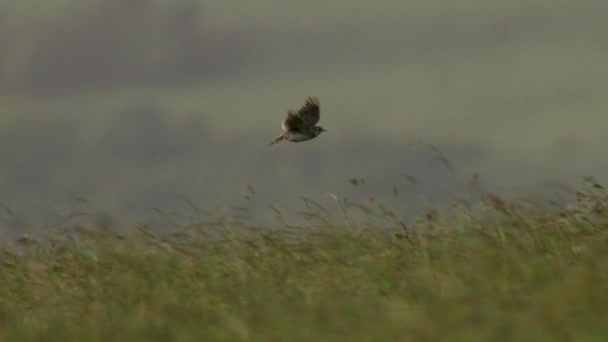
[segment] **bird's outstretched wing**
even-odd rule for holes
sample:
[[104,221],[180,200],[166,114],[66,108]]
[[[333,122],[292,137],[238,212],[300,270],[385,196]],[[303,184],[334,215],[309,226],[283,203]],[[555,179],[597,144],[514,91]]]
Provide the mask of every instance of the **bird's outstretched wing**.
[[304,104],[297,112],[292,110],[288,111],[288,114],[282,124],[282,128],[286,131],[290,131],[299,129],[304,128],[313,127],[320,119],[320,104],[318,98],[313,96],[309,96]]
[[307,99],[304,105],[298,110],[297,115],[311,127],[317,124],[320,119],[320,104],[318,98],[314,97],[315,96],[311,96],[307,98]]

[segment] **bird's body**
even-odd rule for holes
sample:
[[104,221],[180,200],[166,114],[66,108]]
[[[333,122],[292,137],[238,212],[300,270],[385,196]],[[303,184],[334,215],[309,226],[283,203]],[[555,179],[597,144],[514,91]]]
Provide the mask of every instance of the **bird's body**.
[[276,138],[270,145],[273,145],[281,141],[285,140],[293,142],[300,142],[309,140],[316,137],[326,130],[319,126],[316,126],[320,118],[319,100],[315,96],[310,96],[302,107],[297,112],[289,109],[287,117],[283,120],[282,125],[283,133]]

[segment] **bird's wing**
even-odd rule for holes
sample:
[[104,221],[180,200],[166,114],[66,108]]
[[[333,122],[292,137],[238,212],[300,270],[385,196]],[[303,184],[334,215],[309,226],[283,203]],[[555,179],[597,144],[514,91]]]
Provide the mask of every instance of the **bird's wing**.
[[289,110],[286,118],[282,123],[282,127],[284,131],[291,131],[301,129],[306,129],[315,125],[319,121],[320,117],[319,102],[317,98],[312,96],[307,99],[305,104],[297,111]]
[[301,117],[296,114],[298,113],[290,110],[288,113],[287,117],[283,120],[282,125],[283,130],[286,132],[308,128],[308,124],[304,121],[303,121]]
[[285,119],[282,124],[283,130],[287,132],[296,130],[301,129],[306,129],[314,126],[318,122],[320,117],[319,110],[319,99],[313,96],[309,96],[303,106],[297,112],[292,110],[288,111]]
[[316,125],[320,119],[320,104],[318,98],[314,96],[309,96],[306,101],[304,105],[298,110],[297,115],[305,122],[311,127]]

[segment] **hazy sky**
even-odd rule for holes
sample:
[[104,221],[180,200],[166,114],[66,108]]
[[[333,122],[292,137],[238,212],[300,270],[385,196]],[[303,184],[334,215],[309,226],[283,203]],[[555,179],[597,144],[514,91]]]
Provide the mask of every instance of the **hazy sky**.
[[[79,196],[124,209],[177,205],[179,193],[206,205],[241,205],[247,184],[256,187],[257,205],[296,199],[300,194],[323,199],[326,193],[390,194],[396,186],[418,202],[421,196],[443,198],[461,189],[472,172],[478,171],[490,187],[531,190],[551,180],[575,185],[579,176],[593,175],[603,180],[608,164],[603,156],[608,120],[608,50],[605,1],[391,1],[332,3],[317,1],[293,4],[278,1],[230,2],[180,1],[4,1],[0,7],[0,68],[0,200],[15,208],[60,206]],[[267,148],[267,144],[280,132],[280,123],[288,108],[297,108],[312,93],[322,100],[322,125],[329,131],[313,141]],[[428,144],[435,146],[453,163],[455,176],[429,152]],[[367,179],[364,189],[354,189],[347,181],[355,176]],[[414,190],[402,175],[414,174],[422,180]]]

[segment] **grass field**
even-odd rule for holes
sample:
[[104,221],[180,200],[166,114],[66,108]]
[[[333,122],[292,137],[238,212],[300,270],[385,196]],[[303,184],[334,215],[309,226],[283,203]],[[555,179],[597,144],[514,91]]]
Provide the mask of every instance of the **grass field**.
[[[382,184],[367,184],[374,191],[386,191],[385,186],[399,185],[402,173],[430,176],[419,184],[433,192],[446,191],[434,164],[427,164],[411,146],[418,143],[435,145],[456,165],[460,176],[479,171],[497,189],[520,187],[534,192],[547,181],[575,182],[576,175],[607,173],[608,161],[602,156],[606,145],[608,69],[605,21],[606,1],[529,0],[508,2],[472,0],[351,1],[347,11],[343,3],[313,1],[289,5],[276,1],[141,0],[135,3],[116,0],[5,1],[0,1],[0,200],[22,214],[31,216],[30,206],[49,207],[83,195],[120,212],[125,205],[144,206],[149,203],[171,211],[169,198],[183,194],[207,207],[219,203],[232,203],[246,185],[253,184],[268,201],[289,202],[294,194],[343,193],[350,188],[343,179],[349,177],[383,180]],[[268,142],[277,135],[287,110],[299,106],[306,96],[315,94],[322,100],[322,125],[329,133],[304,145],[267,149]]]
[[308,224],[276,230],[261,228],[235,217],[209,222],[193,220],[178,232],[158,236],[142,225],[120,234],[111,229],[66,224],[64,231],[44,241],[24,237],[4,249],[0,261],[0,338],[4,341],[164,340],[187,341],[214,340],[290,341],[335,340],[563,340],[598,341],[608,338],[608,194],[592,179],[587,179],[576,193],[573,204],[510,200],[494,194],[482,194],[478,203],[460,203],[443,213],[430,209],[406,223],[378,203],[355,204],[335,198],[342,214],[336,216],[306,200]]

